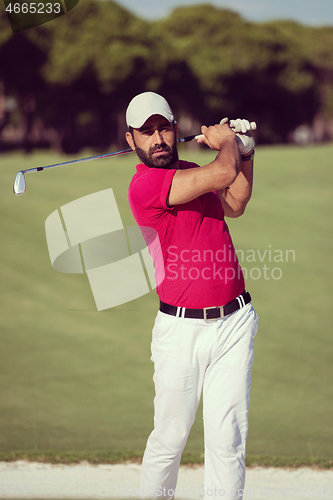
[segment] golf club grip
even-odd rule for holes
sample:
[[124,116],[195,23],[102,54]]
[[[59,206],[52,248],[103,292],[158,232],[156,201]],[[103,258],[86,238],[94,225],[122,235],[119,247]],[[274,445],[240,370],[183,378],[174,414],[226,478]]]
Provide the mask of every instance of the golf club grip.
[[[250,127],[249,131],[253,131],[257,129],[257,127],[256,122],[252,122],[250,123]],[[203,139],[205,136],[202,134],[200,134],[193,137],[197,140],[200,139]],[[234,130],[233,127],[232,128],[231,126],[232,130]],[[238,132],[236,133],[240,133],[242,132]]]
[[181,142],[181,143],[185,142],[189,142],[193,140],[196,136],[194,135],[190,135],[192,136],[187,136],[183,138],[177,140],[177,142]]

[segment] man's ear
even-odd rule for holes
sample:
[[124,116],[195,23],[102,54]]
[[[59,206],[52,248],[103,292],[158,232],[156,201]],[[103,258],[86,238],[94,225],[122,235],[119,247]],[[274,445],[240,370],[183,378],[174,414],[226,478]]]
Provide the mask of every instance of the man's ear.
[[126,131],[126,139],[129,145],[134,152],[135,150],[135,146],[132,134],[128,131],[127,133]]

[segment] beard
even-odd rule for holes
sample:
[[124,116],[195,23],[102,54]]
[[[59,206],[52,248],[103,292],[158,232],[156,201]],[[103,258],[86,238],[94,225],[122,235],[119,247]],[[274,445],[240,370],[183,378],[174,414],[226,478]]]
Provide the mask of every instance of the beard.
[[[142,163],[151,168],[159,168],[170,169],[178,160],[178,153],[176,144],[176,140],[173,145],[169,146],[165,143],[158,145],[152,146],[147,152],[139,147],[134,143],[136,149],[135,150],[138,156]],[[163,155],[155,157],[153,153],[158,150],[159,151],[163,150],[167,153]]]

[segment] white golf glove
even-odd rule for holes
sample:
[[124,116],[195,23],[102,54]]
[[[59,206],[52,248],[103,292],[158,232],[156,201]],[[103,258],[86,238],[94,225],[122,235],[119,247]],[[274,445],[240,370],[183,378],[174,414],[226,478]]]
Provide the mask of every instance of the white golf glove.
[[[253,149],[255,145],[255,141],[253,137],[249,132],[257,128],[255,121],[250,123],[247,119],[239,119],[239,118],[235,120],[230,120],[229,123],[230,128],[236,132],[237,141],[239,150],[241,155],[245,155]],[[219,124],[224,124],[229,120],[225,117]]]
[[[248,120],[244,119],[241,119],[237,118],[239,119],[229,121],[229,126],[237,133],[246,133],[250,131],[256,130],[257,127],[255,122],[251,122],[251,124]],[[227,119],[222,119],[223,123],[226,123]]]
[[[220,121],[220,126],[228,122],[230,127],[236,133],[237,141],[239,149],[241,155],[245,155],[252,150],[255,144],[254,137],[249,133],[257,128],[255,121],[250,123],[247,119],[242,119],[230,120],[226,117]],[[202,139],[205,135],[199,135],[194,138],[197,139]]]

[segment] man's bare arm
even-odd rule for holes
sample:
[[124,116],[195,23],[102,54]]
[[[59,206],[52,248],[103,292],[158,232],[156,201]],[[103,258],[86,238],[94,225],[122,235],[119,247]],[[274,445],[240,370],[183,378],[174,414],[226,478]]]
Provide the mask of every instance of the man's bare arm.
[[238,175],[241,167],[241,160],[235,133],[230,128],[228,124],[212,126],[208,128],[203,125],[202,132],[205,137],[204,142],[213,150],[219,151],[215,160],[206,166],[185,170],[177,170],[173,178],[167,201],[168,206],[172,206],[186,203],[196,198],[205,193],[217,190],[223,190],[234,182]]
[[248,161],[242,161],[241,170],[233,183],[228,187],[217,191],[221,200],[225,215],[225,216],[233,218],[239,217],[244,213],[246,206],[250,199],[252,194],[253,178],[253,160]]

